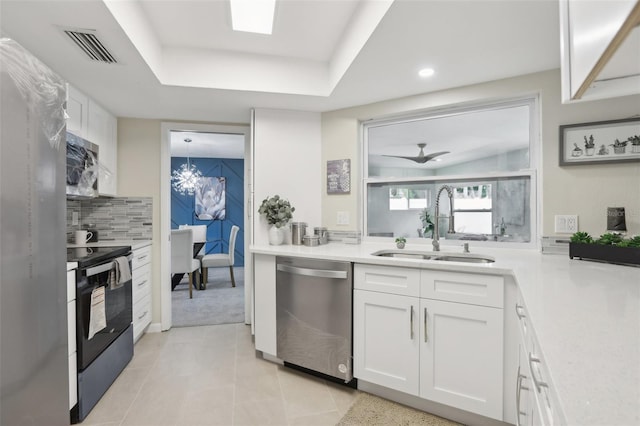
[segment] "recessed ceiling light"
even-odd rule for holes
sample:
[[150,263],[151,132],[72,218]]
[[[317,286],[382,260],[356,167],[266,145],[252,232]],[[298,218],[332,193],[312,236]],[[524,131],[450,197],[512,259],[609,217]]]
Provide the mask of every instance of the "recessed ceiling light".
[[439,162],[443,160],[441,158],[437,158],[433,160],[437,162]]
[[233,30],[238,31],[250,32],[264,34],[272,34],[275,9],[275,0],[230,0],[232,26]]
[[432,76],[435,72],[434,69],[430,68],[424,68],[419,71],[419,76],[424,78]]

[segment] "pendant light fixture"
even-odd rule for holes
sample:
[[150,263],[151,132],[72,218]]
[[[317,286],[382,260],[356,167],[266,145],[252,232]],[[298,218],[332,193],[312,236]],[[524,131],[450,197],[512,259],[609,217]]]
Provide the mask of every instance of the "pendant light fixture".
[[194,195],[196,189],[199,183],[199,179],[203,177],[201,172],[197,169],[195,165],[190,163],[189,152],[189,144],[192,140],[185,137],[184,141],[187,145],[187,164],[183,163],[180,167],[172,172],[172,188],[177,192],[183,195]]

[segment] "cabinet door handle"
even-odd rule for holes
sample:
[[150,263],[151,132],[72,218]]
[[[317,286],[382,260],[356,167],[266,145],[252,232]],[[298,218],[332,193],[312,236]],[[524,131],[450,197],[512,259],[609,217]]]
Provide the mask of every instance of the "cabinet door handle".
[[137,256],[137,261],[141,261],[147,258],[148,254],[147,256],[146,254],[138,257]]
[[541,360],[535,356],[531,353],[529,353],[529,367],[531,371],[531,376],[537,392],[540,393],[542,387],[548,388],[548,384],[545,382],[536,378],[535,372],[533,366],[534,362],[535,363],[541,364]]
[[424,309],[424,342],[427,343],[428,341],[428,337],[427,318],[428,312],[426,306]]
[[140,287],[147,283],[147,280],[145,280],[141,282],[138,284],[138,287]]
[[414,329],[413,325],[414,321],[414,309],[413,305],[411,305],[410,316],[410,337],[412,341],[414,337]]
[[515,308],[516,313],[519,319],[527,318],[526,317],[526,315],[521,311],[524,309],[523,306],[520,305],[516,303]]
[[147,315],[148,311],[145,311],[142,315],[138,316],[138,319],[142,319],[143,318]]

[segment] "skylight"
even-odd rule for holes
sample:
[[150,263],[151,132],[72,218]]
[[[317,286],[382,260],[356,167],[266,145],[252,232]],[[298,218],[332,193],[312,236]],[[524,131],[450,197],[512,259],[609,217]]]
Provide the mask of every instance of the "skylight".
[[272,35],[275,7],[275,0],[230,0],[232,26],[232,30]]

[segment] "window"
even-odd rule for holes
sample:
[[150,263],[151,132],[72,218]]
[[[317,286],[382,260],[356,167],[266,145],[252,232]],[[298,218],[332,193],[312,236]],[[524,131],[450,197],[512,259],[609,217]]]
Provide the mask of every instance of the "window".
[[424,228],[419,215],[425,208],[433,219],[435,212],[435,197],[442,185],[453,187],[453,208],[455,235],[445,235],[448,229],[449,205],[446,190],[440,194],[438,227],[442,238],[451,239],[460,238],[504,242],[532,243],[535,239],[535,166],[537,134],[536,99],[528,99],[449,110],[445,112],[419,114],[387,120],[372,120],[363,125],[364,185],[365,190],[364,221],[366,236],[402,236],[410,238],[421,238]]

